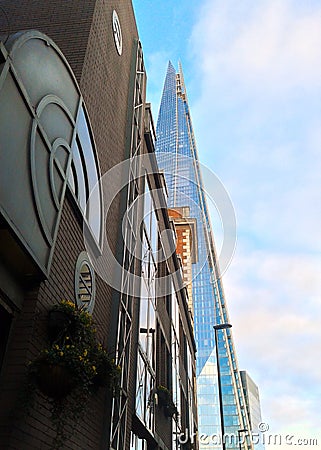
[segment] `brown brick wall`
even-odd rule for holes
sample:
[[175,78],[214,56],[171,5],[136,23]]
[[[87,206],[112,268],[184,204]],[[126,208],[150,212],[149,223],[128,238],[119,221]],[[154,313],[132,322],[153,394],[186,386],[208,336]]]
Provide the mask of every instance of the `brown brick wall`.
[[55,0],[48,2],[41,0],[20,0],[16,1],[8,0],[1,0],[0,5],[8,17],[10,33],[30,29],[38,30],[46,34],[53,39],[63,52],[72,68],[79,81],[82,71],[83,63],[87,47],[88,35],[90,31],[91,23],[96,1],[94,0]]
[[[137,31],[131,0],[55,0],[48,2],[41,0],[3,0],[0,4],[7,13],[12,32],[24,29],[37,29],[45,33],[57,43],[74,71],[86,104],[93,130],[102,174],[124,159],[130,130],[128,119],[128,100],[130,96],[130,74]],[[27,414],[19,408],[18,397],[25,378],[27,362],[36,356],[46,343],[46,319],[48,308],[61,299],[74,299],[74,268],[79,253],[84,250],[81,224],[70,199],[66,197],[49,278],[26,291],[22,311],[16,311],[0,382],[0,449],[32,450],[49,449],[54,432],[49,417],[48,402],[40,395],[36,396],[35,407]],[[109,415],[110,401],[105,404],[105,395],[102,389],[92,400],[84,420],[76,426],[76,431],[62,449],[95,450],[108,448],[105,431]],[[93,316],[98,325],[98,338],[107,345],[113,346],[115,337],[110,332],[117,318],[111,316],[112,301],[118,301],[111,288],[97,276],[96,281],[96,300]],[[134,323],[132,344],[128,417],[127,449],[129,445],[129,433],[135,405],[136,364],[137,350],[137,324]],[[120,222],[120,198],[117,197],[110,211],[106,225],[109,241],[113,251],[119,250]],[[167,347],[170,352],[170,322],[164,298],[157,302],[157,316]],[[171,449],[171,421],[165,417],[162,411],[157,411],[156,434]],[[112,30],[112,12],[114,8],[118,12],[123,34],[123,54],[119,56],[115,47]],[[182,329],[187,335],[188,343],[192,340],[186,308],[183,303],[186,299],[183,294],[180,298]],[[160,214],[160,230],[165,228],[164,217]],[[105,270],[111,270],[109,261],[105,261]],[[134,317],[138,307],[138,301],[134,302]],[[175,272],[173,259],[169,262]],[[158,358],[158,365],[164,364],[162,360]],[[158,377],[157,382],[165,382]],[[152,187],[156,186],[152,179]]]
[[[54,433],[50,419],[48,404],[43,396],[37,394],[35,398],[35,406],[26,414],[21,411],[20,394],[25,380],[27,363],[35,357],[46,344],[46,329],[48,308],[61,299],[74,299],[74,269],[79,253],[85,249],[82,240],[82,230],[68,201],[65,202],[50,275],[48,279],[40,284],[39,289],[26,294],[23,310],[17,314],[11,332],[11,338],[7,354],[7,360],[1,378],[3,388],[0,399],[5,408],[1,408],[1,422],[0,449],[6,449],[33,450],[50,448],[52,438]],[[69,449],[80,449],[99,448],[100,440],[103,424],[103,390],[93,397],[88,406],[88,410],[95,411],[95,414],[86,414],[85,421],[81,421],[71,439],[66,444],[64,448]],[[98,340],[107,343],[107,332],[110,321],[110,309],[111,295],[109,287],[97,277],[96,294],[96,302],[93,317],[97,324]]]
[[[55,0],[51,2],[23,0],[18,1],[4,0],[1,5],[8,15],[11,32],[27,29],[36,29],[45,33],[57,43],[74,71],[86,104],[93,130],[102,174],[110,168],[123,160],[125,152],[129,82],[133,43],[138,36],[131,1],[125,0],[111,2],[106,0]],[[31,291],[26,293],[22,311],[16,311],[3,370],[1,376],[0,400],[2,406],[0,412],[0,450],[10,449],[25,450],[49,449],[53,432],[46,400],[40,395],[36,397],[36,407],[25,416],[19,408],[18,394],[25,379],[26,365],[45,345],[47,311],[50,306],[61,299],[74,299],[74,268],[79,253],[84,250],[81,224],[70,202],[66,197],[49,278],[42,282]],[[100,443],[104,426],[104,394],[102,390],[93,398],[85,418],[77,427],[75,432],[64,448],[85,450],[107,448],[107,443]],[[106,345],[110,345],[110,334],[112,289],[97,276],[96,281],[96,300],[93,316],[98,325],[98,336]],[[117,198],[109,215],[106,228],[112,249],[116,250],[119,231],[119,200]],[[113,38],[111,18],[115,7],[121,23],[123,36],[123,56],[117,54]]]

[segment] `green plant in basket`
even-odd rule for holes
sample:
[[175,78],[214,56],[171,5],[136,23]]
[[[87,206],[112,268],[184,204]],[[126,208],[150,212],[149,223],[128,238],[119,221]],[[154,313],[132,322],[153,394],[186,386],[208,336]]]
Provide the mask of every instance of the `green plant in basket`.
[[72,302],[63,300],[56,304],[55,304],[49,312],[49,321],[48,325],[49,331],[49,338],[52,343],[57,343],[65,338],[68,334],[73,341],[84,341],[89,344],[93,345],[95,341],[95,336],[96,330],[91,316],[85,309],[79,308]]
[[117,395],[119,393],[121,372],[121,367],[115,363],[115,361],[102,346],[103,345],[99,344],[92,349],[91,361],[92,360],[95,366],[96,370],[96,374],[93,379],[94,385],[98,387],[101,386],[108,386],[109,390],[113,395]]
[[86,310],[80,309],[72,302],[63,300],[52,307],[48,316],[49,346],[41,351],[37,358],[29,364],[28,370],[30,383],[35,385],[43,394],[47,396],[52,406],[52,420],[56,428],[56,435],[53,448],[61,448],[66,438],[65,432],[66,424],[71,422],[75,424],[85,411],[89,398],[96,393],[100,387],[107,387],[113,396],[119,395],[121,369],[103,346],[97,342],[95,325],[91,316]]
[[173,401],[172,394],[170,390],[164,386],[160,385],[157,388],[156,392],[158,396],[159,404],[160,406],[164,408],[164,412],[167,417],[171,417],[176,416],[177,418],[178,413],[177,409]]
[[67,300],[62,300],[56,304],[52,307],[52,310],[64,312],[64,313],[72,315],[77,309],[76,305],[74,302]]
[[55,344],[43,350],[35,360],[29,365],[29,373],[30,377],[35,383],[39,390],[49,397],[55,399],[60,399],[64,397],[77,387],[85,391],[89,392],[93,383],[92,380],[96,373],[96,368],[89,357],[89,350],[83,345],[74,345],[67,336],[66,341],[61,345]]

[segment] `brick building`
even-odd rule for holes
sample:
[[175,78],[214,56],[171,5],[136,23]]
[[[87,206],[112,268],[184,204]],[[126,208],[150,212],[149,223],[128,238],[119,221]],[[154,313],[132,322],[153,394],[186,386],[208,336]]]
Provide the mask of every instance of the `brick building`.
[[154,133],[150,109],[145,100],[146,80],[143,58],[131,2],[127,0],[112,2],[102,1],[4,1],[0,3],[7,26],[0,30],[0,397],[0,449],[51,449],[57,432],[52,419],[52,398],[37,387],[27,410],[21,396],[26,383],[29,361],[34,361],[42,350],[53,344],[48,339],[48,310],[64,299],[89,312],[97,328],[97,341],[101,342],[121,368],[120,389],[113,393],[102,386],[89,396],[83,412],[75,422],[70,416],[65,418],[66,437],[58,448],[75,449],[167,449],[196,447],[197,420],[194,385],[195,367],[195,346],[181,271],[170,229],[165,197],[154,154]]
[[196,263],[198,258],[197,235],[197,230],[196,219],[190,218],[189,215],[190,207],[176,207],[175,209],[169,208],[168,212],[170,218],[174,224],[176,235],[176,252],[182,261],[183,277],[184,284],[186,285],[188,293],[189,304],[189,308],[193,316],[192,284],[193,277],[192,274],[192,264]]

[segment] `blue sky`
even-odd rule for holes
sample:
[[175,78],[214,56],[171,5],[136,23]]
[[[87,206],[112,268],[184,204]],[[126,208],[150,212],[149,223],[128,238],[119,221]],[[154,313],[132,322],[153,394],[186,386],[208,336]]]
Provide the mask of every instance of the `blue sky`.
[[[179,59],[182,64],[200,160],[218,175],[231,197],[236,211],[238,242],[234,258],[223,279],[240,367],[248,371],[260,388],[263,418],[270,426],[270,433],[294,434],[296,438],[318,438],[321,447],[321,365],[320,361],[321,327],[319,323],[321,315],[321,182],[321,5],[320,1],[270,0],[251,1],[221,0],[195,0],[161,1],[133,0],[136,18],[143,47],[148,78],[148,100],[152,102],[155,123],[168,60],[177,68]],[[266,446],[270,449],[289,449],[289,445]],[[316,448],[305,444],[304,449]]]

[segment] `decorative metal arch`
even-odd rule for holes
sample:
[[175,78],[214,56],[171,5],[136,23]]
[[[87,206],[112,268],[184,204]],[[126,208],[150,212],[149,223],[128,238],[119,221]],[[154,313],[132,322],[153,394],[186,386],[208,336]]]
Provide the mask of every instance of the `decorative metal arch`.
[[[72,70],[64,56],[55,43],[47,36],[37,31],[31,30],[10,35],[5,44],[0,43],[0,214],[29,258],[42,274],[48,276],[55,246],[66,190],[68,186],[98,249],[101,247],[103,227],[103,210],[102,191],[100,187],[100,169],[94,139],[84,101]],[[90,194],[95,189],[96,195],[93,200],[99,203],[100,216],[98,221],[91,213],[92,205],[88,203]]]

